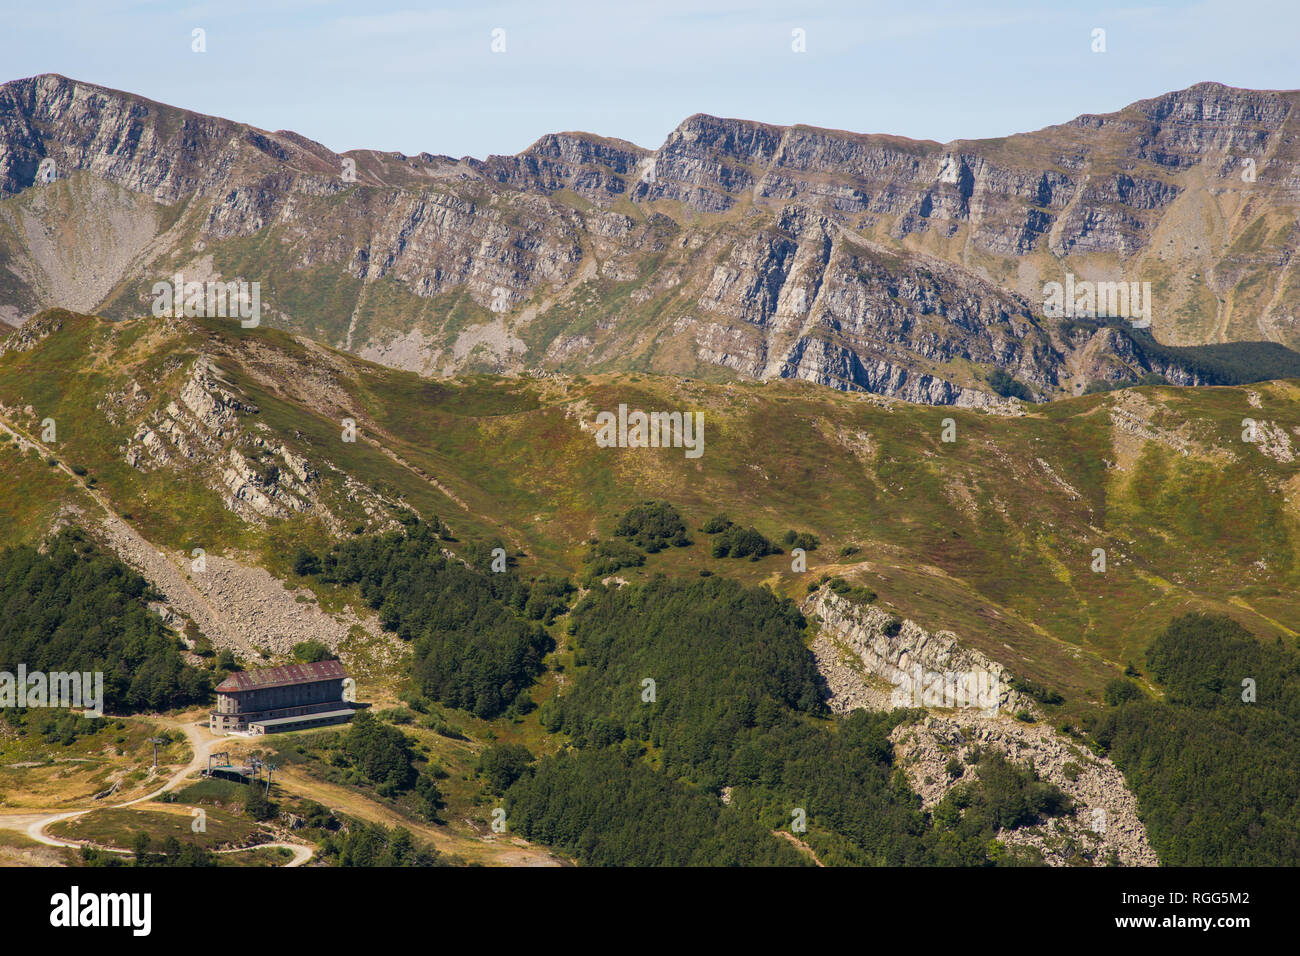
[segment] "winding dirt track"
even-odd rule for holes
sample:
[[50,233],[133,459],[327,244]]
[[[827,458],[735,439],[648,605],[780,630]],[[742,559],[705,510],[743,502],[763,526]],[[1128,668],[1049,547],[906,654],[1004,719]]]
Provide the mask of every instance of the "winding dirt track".
[[[178,787],[192,774],[206,767],[209,754],[216,746],[226,743],[224,738],[209,736],[197,724],[163,720],[162,725],[182,730],[189,740],[193,751],[193,757],[190,763],[178,770],[158,789],[123,803],[51,813],[0,814],[0,828],[23,832],[28,838],[45,845],[57,847],[80,848],[82,843],[60,839],[46,833],[46,828],[59,821],[75,818],[95,810],[124,808],[155,799],[162,794]],[[311,859],[314,852],[312,847],[298,843],[274,842],[252,847],[215,851],[224,854],[278,846],[291,850],[295,856],[285,867],[299,866]],[[132,852],[124,849],[113,849],[109,851],[125,854]]]

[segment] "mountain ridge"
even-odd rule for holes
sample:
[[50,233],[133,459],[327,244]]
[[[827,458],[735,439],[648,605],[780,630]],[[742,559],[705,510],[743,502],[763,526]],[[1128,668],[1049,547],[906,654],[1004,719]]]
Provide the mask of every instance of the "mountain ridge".
[[[1296,92],[1248,91],[1208,82],[1027,134],[947,143],[693,114],[654,150],[591,133],[547,133],[518,154],[477,159],[353,150],[340,154],[292,131],[270,132],[48,73],[0,85],[0,318],[13,325],[53,304],[119,318],[148,312],[153,282],[173,276],[260,281],[266,321],[388,364],[438,377],[470,372],[641,370],[718,379],[788,377],[942,404],[988,403],[992,373],[1006,373],[1041,400],[1158,374],[1180,384],[1198,384],[1196,376],[1141,361],[1100,330],[1084,341],[1041,313],[1041,285],[1070,273],[1091,281],[1147,282],[1155,290],[1154,331],[1168,345],[1263,341],[1300,346],[1295,247],[1299,242],[1300,180],[1282,172],[1300,150],[1290,142]],[[58,170],[53,183],[35,181],[46,159]],[[1247,158],[1256,177],[1249,184],[1237,172]],[[1198,242],[1206,218],[1217,224]]]

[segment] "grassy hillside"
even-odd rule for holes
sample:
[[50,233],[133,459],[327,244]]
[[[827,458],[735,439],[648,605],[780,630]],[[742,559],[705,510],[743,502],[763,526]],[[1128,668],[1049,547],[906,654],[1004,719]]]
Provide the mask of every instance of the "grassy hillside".
[[[1134,782],[1162,857],[1216,860],[1219,849],[1185,846],[1161,796],[1182,771],[1159,743],[1184,722],[1204,738],[1208,725],[1171,694],[1150,650],[1176,617],[1195,612],[1226,616],[1262,647],[1297,645],[1300,385],[1293,381],[1198,389],[1146,386],[1033,406],[1016,416],[912,405],[794,382],[720,384],[643,374],[431,380],[369,363],[269,329],[241,330],[236,323],[102,319],[60,311],[36,319],[23,338],[36,344],[0,354],[0,473],[4,544],[36,543],[56,523],[73,522],[120,544],[110,513],[161,554],[204,550],[262,566],[329,611],[352,606],[412,642],[413,652],[366,657],[366,697],[412,741],[410,780],[395,788],[366,779],[333,735],[289,735],[274,744],[292,793],[343,804],[367,820],[406,827],[446,852],[505,861],[514,850],[482,843],[493,808],[506,798],[523,832],[583,861],[639,860],[651,853],[632,832],[603,842],[560,826],[569,797],[544,797],[548,787],[601,779],[632,801],[660,791],[691,812],[716,859],[785,858],[752,828],[785,826],[794,794],[759,781],[736,790],[737,813],[717,814],[709,788],[733,776],[726,740],[712,763],[687,753],[718,720],[685,710],[660,727],[599,703],[647,666],[671,683],[678,646],[609,642],[651,620],[636,613],[602,645],[591,614],[565,614],[568,584],[608,576],[685,596],[719,576],[799,600],[827,574],[873,590],[880,605],[931,630],[944,630],[1065,700],[1043,707],[1054,724],[1100,729]],[[808,843],[823,861],[997,859],[978,813],[964,830],[914,815],[910,789],[889,812],[889,852],[854,819],[815,817]],[[703,414],[703,455],[688,459],[684,449],[599,447],[595,416],[618,407]],[[894,718],[844,728],[799,704],[780,720],[789,779],[812,779],[799,762],[857,731],[881,748]],[[816,538],[800,570],[787,552],[754,559],[713,556],[719,514],[787,549],[786,531]],[[280,515],[247,511],[249,486],[229,481],[236,460],[248,462],[255,488],[274,492],[274,473],[299,457],[317,477],[290,487],[307,505]],[[1207,819],[1227,799],[1234,821],[1250,827],[1249,799],[1219,785],[1216,797],[1180,796]],[[481,659],[490,641],[459,639],[477,627],[550,637],[502,644],[500,662]],[[484,762],[522,760],[515,747],[538,759],[510,794]],[[716,670],[746,699],[765,677],[744,670],[745,654]],[[1149,706],[1106,707],[1125,671]],[[625,728],[624,758],[601,751],[605,720]],[[137,453],[148,430],[167,435],[164,456]],[[508,552],[510,574],[487,574],[496,546]],[[824,806],[847,782],[817,778]],[[1035,781],[1010,775],[1009,792],[1037,792]],[[886,793],[884,756],[870,787]],[[444,550],[468,563],[477,576],[438,556]],[[580,751],[573,761],[556,760],[569,742]],[[1246,442],[1245,419],[1255,420],[1258,441]],[[525,644],[546,654],[539,671]],[[473,665],[473,687],[454,684]],[[806,641],[796,622],[785,638]],[[695,650],[721,654],[716,640]]]
[[[1193,609],[1228,613],[1265,638],[1296,636],[1288,600],[1297,585],[1297,463],[1270,446],[1242,442],[1242,418],[1255,418],[1287,436],[1300,435],[1300,387],[1284,381],[1245,388],[1140,388],[1032,407],[1019,418],[896,403],[793,382],[716,385],[642,374],[532,380],[488,377],[436,382],[307,346],[281,333],[218,323],[109,322],[64,313],[62,327],[33,349],[0,357],[0,397],[15,425],[34,438],[46,416],[58,421],[58,456],[85,468],[97,494],[162,547],[250,550],[281,573],[296,542],[320,546],[329,539],[312,514],[250,525],[228,510],[220,493],[165,467],[143,472],[127,464],[120,450],[139,424],[173,399],[196,355],[206,354],[260,413],[248,417],[319,467],[325,496],[346,472],[423,515],[442,518],[460,542],[498,537],[517,553],[526,573],[578,573],[592,540],[609,538],[618,514],[643,499],[670,500],[693,530],[719,512],[776,540],[787,528],[814,533],[822,543],[799,574],[784,554],[752,562],[712,557],[704,534],[619,573],[631,581],[720,571],[797,596],[822,573],[844,574],[875,589],[883,602],[928,627],[945,628],[1022,674],[1058,688],[1073,702],[1098,699],[1102,687],[1174,616]],[[599,448],[594,438],[594,415],[621,405],[648,410],[693,410],[703,413],[705,452],[693,460],[678,449]],[[51,472],[33,452],[0,454],[6,481],[27,493],[5,497],[6,527],[30,539],[50,518],[53,498],[75,500],[77,482]],[[139,383],[150,400],[127,413],[103,397],[130,392]],[[342,441],[342,418],[357,420],[358,441]],[[1106,551],[1105,573],[1092,570],[1098,547]],[[955,441],[941,440],[950,419]]]

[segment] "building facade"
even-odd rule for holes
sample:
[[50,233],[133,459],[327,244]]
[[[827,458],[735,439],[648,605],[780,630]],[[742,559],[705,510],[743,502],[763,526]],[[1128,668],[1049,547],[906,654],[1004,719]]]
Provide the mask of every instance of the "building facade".
[[352,716],[355,706],[345,699],[344,683],[348,675],[338,660],[299,664],[231,673],[217,688],[217,708],[210,713],[210,729],[214,732],[250,732],[256,734],[298,729],[346,721]]

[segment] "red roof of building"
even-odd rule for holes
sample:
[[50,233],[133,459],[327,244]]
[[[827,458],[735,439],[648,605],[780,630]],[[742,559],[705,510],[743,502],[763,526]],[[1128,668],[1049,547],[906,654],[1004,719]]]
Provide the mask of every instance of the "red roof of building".
[[216,687],[216,691],[227,693],[342,679],[347,676],[342,664],[337,659],[313,663],[297,664],[232,673]]

